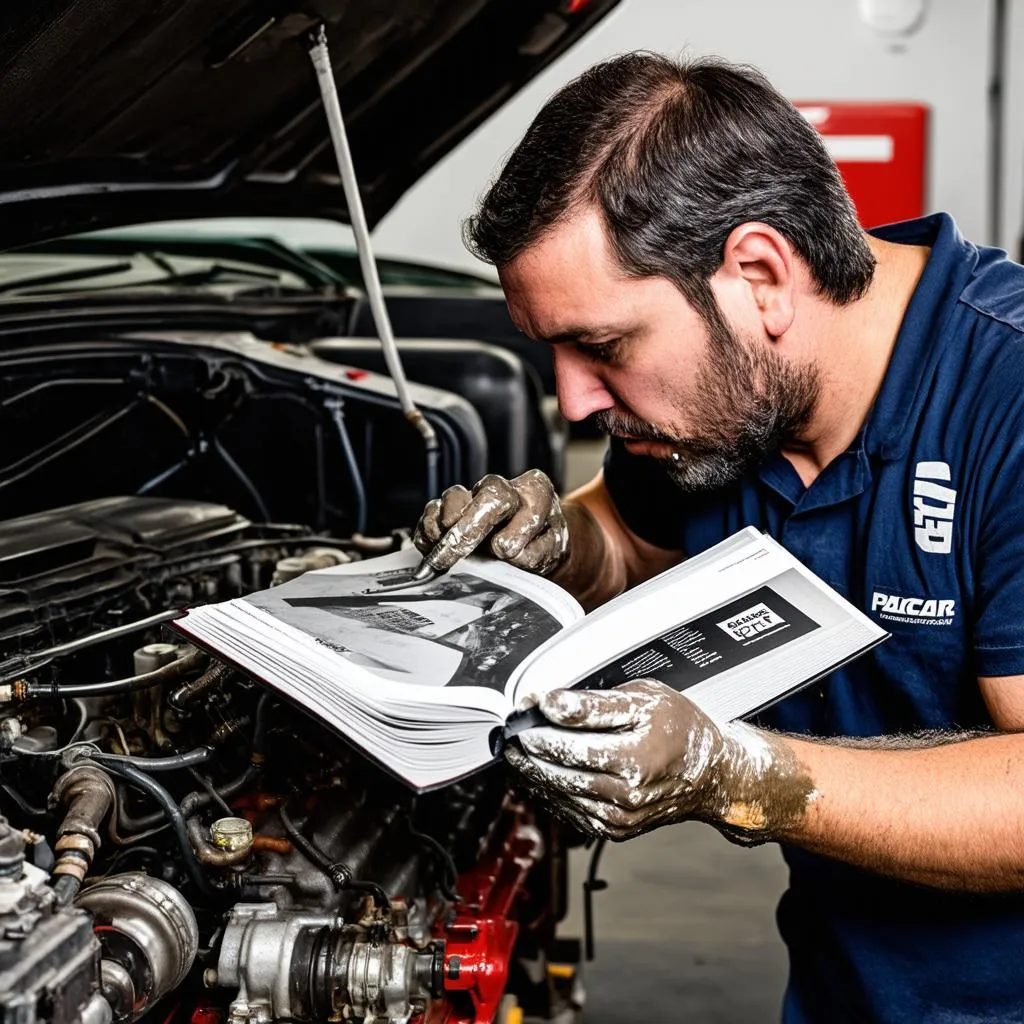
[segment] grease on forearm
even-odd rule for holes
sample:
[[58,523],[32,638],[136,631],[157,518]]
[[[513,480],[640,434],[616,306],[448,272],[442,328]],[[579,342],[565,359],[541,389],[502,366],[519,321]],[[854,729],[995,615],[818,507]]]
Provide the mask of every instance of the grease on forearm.
[[713,819],[721,824],[723,833],[735,841],[749,845],[778,839],[799,824],[817,793],[809,771],[782,737],[754,729],[741,723],[734,723],[726,729],[721,756],[712,771],[713,781],[707,790],[716,796],[717,807],[712,807]]

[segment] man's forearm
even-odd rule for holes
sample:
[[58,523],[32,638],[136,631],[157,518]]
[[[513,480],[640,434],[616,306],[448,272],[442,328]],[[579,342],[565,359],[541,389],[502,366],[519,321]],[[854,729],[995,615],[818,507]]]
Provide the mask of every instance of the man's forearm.
[[803,848],[905,880],[946,888],[998,892],[1024,889],[1024,734],[1000,734],[919,749],[870,749],[813,742],[785,736],[784,740],[812,780],[815,792],[803,813],[781,830],[780,838]]
[[562,506],[569,530],[568,557],[550,578],[569,591],[587,611],[597,607],[626,589],[628,582],[625,561],[608,540],[596,517],[583,502],[567,499]]

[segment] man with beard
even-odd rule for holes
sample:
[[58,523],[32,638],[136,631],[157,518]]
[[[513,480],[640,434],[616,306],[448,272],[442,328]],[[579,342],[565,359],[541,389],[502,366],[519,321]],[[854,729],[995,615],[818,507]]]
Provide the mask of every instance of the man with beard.
[[552,345],[560,407],[570,421],[593,417],[613,437],[602,474],[561,503],[539,472],[452,489],[426,508],[415,543],[440,570],[477,548],[560,582],[590,608],[749,524],[764,529],[894,635],[889,642],[747,725],[717,726],[678,693],[654,680],[639,680],[607,692],[554,691],[539,702],[551,725],[526,732],[507,758],[548,804],[587,832],[621,840],[670,822],[700,818],[740,843],[780,841],[792,872],[778,915],[791,963],[784,1021],[1023,1021],[1024,1013],[1024,554],[1024,272],[1000,252],[967,244],[946,214],[863,234],[834,165],[812,127],[757,72],[711,60],[681,63],[636,53],[597,66],[563,89],[543,108],[467,225],[470,247],[497,266],[513,319],[528,336]]

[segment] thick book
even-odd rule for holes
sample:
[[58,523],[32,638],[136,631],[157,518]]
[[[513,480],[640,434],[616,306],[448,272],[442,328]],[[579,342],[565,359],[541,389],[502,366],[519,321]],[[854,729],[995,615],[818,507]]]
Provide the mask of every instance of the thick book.
[[499,755],[501,740],[536,695],[561,687],[602,690],[637,678],[654,678],[682,692],[712,718],[723,723],[754,714],[870,649],[889,635],[770,538],[749,527],[588,613],[559,585],[500,562],[470,557],[431,582],[402,587],[421,558],[414,549],[307,573],[285,584],[241,598],[191,609],[174,625],[197,643],[298,703],[418,790],[436,787],[486,766]]

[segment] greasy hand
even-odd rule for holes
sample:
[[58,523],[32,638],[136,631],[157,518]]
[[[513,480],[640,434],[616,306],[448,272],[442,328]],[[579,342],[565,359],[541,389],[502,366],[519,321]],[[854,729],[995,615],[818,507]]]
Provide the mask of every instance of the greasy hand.
[[813,794],[812,782],[782,739],[736,722],[721,728],[677,691],[654,680],[637,680],[607,691],[555,690],[541,698],[538,706],[553,725],[520,733],[521,750],[511,743],[505,750],[506,760],[521,772],[528,786],[558,814],[588,833],[621,841],[673,822],[696,818],[719,826],[731,838],[744,843],[766,842],[800,817]]
[[559,501],[549,478],[539,470],[530,470],[511,480],[492,474],[481,479],[471,492],[459,485],[448,488],[440,497],[429,502],[415,530],[413,542],[433,568],[443,572],[474,551],[485,539],[490,538],[490,551],[495,557],[529,571],[545,575],[555,570],[567,556],[569,531]]

